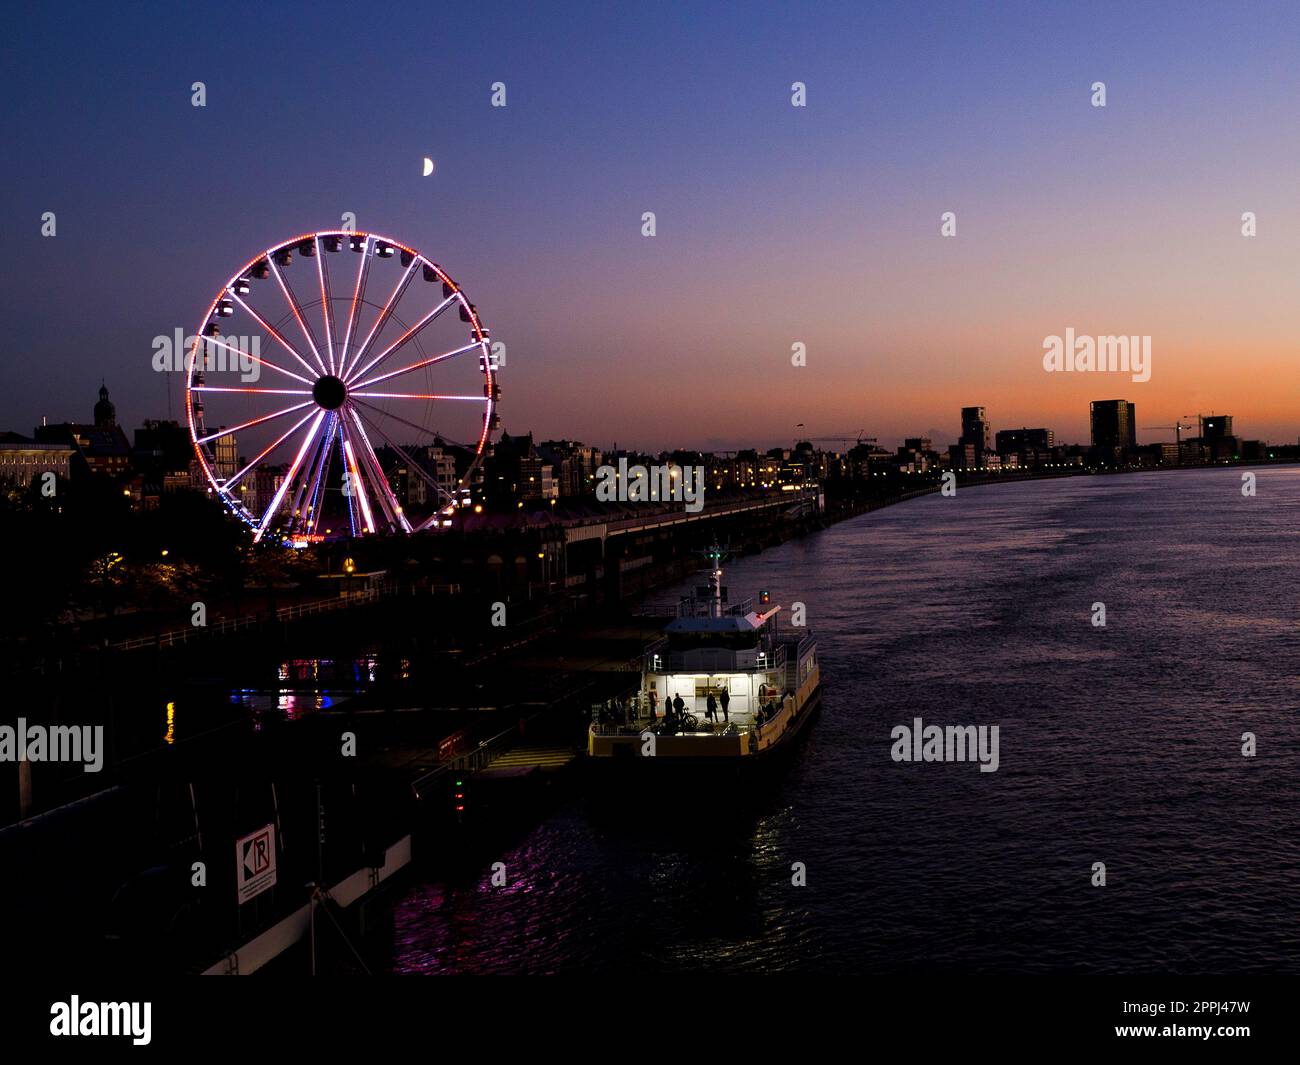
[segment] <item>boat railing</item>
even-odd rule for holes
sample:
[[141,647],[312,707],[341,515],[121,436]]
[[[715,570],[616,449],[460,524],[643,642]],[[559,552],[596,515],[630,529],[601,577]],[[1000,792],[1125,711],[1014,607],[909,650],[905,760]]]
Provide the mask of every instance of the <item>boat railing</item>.
[[[644,601],[631,607],[631,616],[661,618],[706,618],[711,616],[712,601],[697,597],[685,596],[671,600],[660,599]],[[721,612],[722,616],[744,616],[754,611],[754,603],[752,596],[733,603],[724,603]]]
[[647,731],[657,735],[696,736],[704,737],[717,736],[733,736],[739,734],[741,727],[736,723],[731,723],[720,729],[702,725],[692,729],[677,729],[671,732],[665,731],[669,724],[661,717],[654,722],[644,721],[631,725],[623,723],[602,723],[592,720],[591,731],[593,735],[603,737],[639,737]]
[[756,647],[736,650],[727,648],[697,648],[680,651],[669,651],[667,641],[660,641],[646,650],[643,660],[645,671],[651,673],[682,673],[703,670],[713,673],[764,672],[785,670],[788,650],[786,645],[773,641],[764,641]]
[[[679,600],[673,613],[677,618],[707,618],[713,616],[714,603],[711,599],[696,597],[684,597]],[[733,603],[725,601],[719,614],[725,617],[743,617],[753,611],[753,598],[746,598]]]
[[640,736],[644,731],[654,731],[649,721],[631,725],[620,723],[601,723],[597,721],[593,721],[591,728],[593,734],[597,736]]

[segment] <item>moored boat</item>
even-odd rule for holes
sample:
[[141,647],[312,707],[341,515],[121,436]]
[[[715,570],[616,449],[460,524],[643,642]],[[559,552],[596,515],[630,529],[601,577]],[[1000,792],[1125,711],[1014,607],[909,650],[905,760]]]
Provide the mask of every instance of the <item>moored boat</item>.
[[722,550],[715,545],[708,553],[712,564],[706,586],[659,611],[672,616],[661,637],[644,650],[639,691],[630,699],[594,709],[586,753],[594,760],[645,761],[659,764],[730,763],[744,765],[770,761],[778,752],[788,749],[814,713],[820,699],[820,676],[815,638],[804,626],[781,626],[782,607],[745,599],[732,605],[722,581]]

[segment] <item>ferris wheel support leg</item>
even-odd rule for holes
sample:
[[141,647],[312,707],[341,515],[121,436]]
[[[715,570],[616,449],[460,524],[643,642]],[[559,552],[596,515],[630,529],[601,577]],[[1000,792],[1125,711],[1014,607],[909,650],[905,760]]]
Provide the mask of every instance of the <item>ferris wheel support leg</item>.
[[304,458],[324,419],[326,412],[322,410],[316,417],[285,478],[264,514],[254,535],[254,542],[260,542],[271,520],[277,511],[289,486],[295,478]]
[[349,475],[350,491],[347,495],[350,509],[352,497],[355,495],[361,509],[365,530],[371,534],[375,532],[373,515],[365,488],[364,480],[359,469],[349,430],[345,419],[340,419],[340,433],[342,434],[345,462]]
[[370,469],[372,484],[376,495],[391,524],[409,533],[412,529],[400,503],[394,495],[371,444],[368,435],[355,411],[349,411],[353,419],[362,460]]

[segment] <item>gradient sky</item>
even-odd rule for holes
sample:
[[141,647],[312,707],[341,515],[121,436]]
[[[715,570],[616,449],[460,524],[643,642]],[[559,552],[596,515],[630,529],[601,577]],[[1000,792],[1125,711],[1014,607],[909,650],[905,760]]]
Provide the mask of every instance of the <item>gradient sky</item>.
[[[994,428],[1048,425],[1065,441],[1086,440],[1088,400],[1123,397],[1137,403],[1139,427],[1202,411],[1234,414],[1239,435],[1293,443],[1300,434],[1300,199],[1300,9],[1294,4],[826,4],[822,5],[582,4],[404,5],[397,15],[366,4],[224,4],[172,6],[51,4],[26,8],[3,41],[4,162],[0,428],[28,432],[39,419],[87,419],[103,375],[126,425],[180,411],[180,377],[151,371],[152,337],[195,327],[217,285],[257,251],[296,233],[338,226],[341,213],[423,250],[460,280],[508,351],[501,406],[505,429],[646,448],[789,443],[801,421],[810,435],[957,436],[960,405],[985,404]],[[1042,338],[1065,331],[1152,335],[1153,379],[1137,385],[1124,376],[1045,374]],[[940,214],[957,212],[958,237],[939,237]],[[58,237],[40,237],[41,212],[57,212]],[[506,82],[508,107],[489,107],[492,82]],[[808,84],[808,107],[789,106],[794,80]],[[1240,215],[1257,212],[1259,236],[1242,238]],[[641,237],[641,212],[657,212],[658,236]],[[207,108],[190,106],[190,84],[207,83]],[[1106,82],[1108,107],[1090,106],[1090,85]],[[808,367],[789,365],[793,342],[807,344]],[[420,176],[425,154],[437,160],[435,176]]]

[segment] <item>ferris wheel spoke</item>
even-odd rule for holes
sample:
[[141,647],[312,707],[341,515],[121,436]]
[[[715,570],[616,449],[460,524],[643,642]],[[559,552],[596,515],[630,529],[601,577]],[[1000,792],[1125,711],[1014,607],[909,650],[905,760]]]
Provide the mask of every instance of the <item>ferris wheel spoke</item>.
[[[482,347],[482,342],[476,341],[458,348],[387,373],[358,382],[349,387],[355,389],[364,388],[406,373],[439,363]],[[377,363],[385,356],[381,356]]]
[[[437,318],[453,303],[458,299],[456,293],[446,298],[436,307],[387,348],[363,367],[355,370],[350,374],[350,378],[354,379],[363,375],[406,344]],[[355,361],[359,364],[360,358]]]
[[399,454],[406,462],[409,468],[441,495],[449,499],[453,498],[446,491],[429,472],[409,454],[373,420],[354,408],[354,414],[359,417],[384,440],[386,444]]
[[[414,258],[405,271],[377,318],[365,340],[357,350],[352,363],[353,369],[365,356],[376,337],[387,324],[398,302],[413,278],[420,260]],[[346,380],[352,375],[346,363],[344,364],[342,377]]]
[[325,432],[321,433],[320,444],[316,448],[316,453],[312,460],[312,466],[308,468],[308,476],[303,482],[303,486],[312,485],[303,496],[303,506],[308,508],[303,513],[303,528],[309,533],[314,525],[320,524],[320,502],[321,486],[325,481],[326,472],[329,468],[330,455],[334,452],[334,425],[338,420],[338,415],[331,411],[325,422]]
[[318,435],[310,451],[310,457],[303,467],[302,475],[293,494],[291,506],[289,510],[289,528],[291,532],[300,526],[307,532],[310,532],[310,516],[304,509],[312,493],[315,480],[318,476],[323,455],[328,449],[333,416],[332,412],[327,412],[324,431]]
[[324,361],[321,356],[312,331],[303,313],[301,305],[272,256],[268,253],[266,260],[272,274],[275,278],[291,309],[305,337],[320,368],[322,374],[327,373]]
[[313,405],[309,400],[294,406],[280,410],[235,426],[228,427],[195,440],[195,444],[203,444],[227,435],[235,433],[273,419],[301,410],[305,407]]
[[312,375],[318,376],[318,370],[310,365],[306,360],[287,340],[282,334],[244,300],[240,296],[231,286],[227,286],[226,292],[270,335],[287,351]]
[[410,393],[391,393],[357,392],[349,395],[372,399],[384,399],[437,400],[479,402],[486,402],[485,396],[464,395],[422,394]]
[[361,484],[369,481],[375,496],[375,500],[390,527],[397,524],[395,510],[384,490],[386,482],[381,469],[376,473],[378,462],[377,457],[372,465],[372,450],[367,439],[363,437],[362,431],[356,424],[349,426],[349,437],[352,443],[352,450]]
[[351,470],[348,459],[347,443],[344,435],[345,419],[339,418],[337,424],[338,445],[343,471],[343,486],[342,493],[346,503],[350,534],[354,537],[358,535],[357,519],[357,508],[353,502],[355,493],[352,487]]
[[288,437],[292,435],[304,424],[314,416],[315,412],[311,411],[265,449],[242,469],[230,478],[221,483],[221,488],[227,491],[237,483],[267,457],[273,450],[281,445]]
[[357,433],[356,437],[362,461],[371,469],[372,486],[391,523],[401,527],[408,533],[413,530],[403,512],[403,508],[393,492],[363,425],[355,411],[350,411]]
[[379,415],[397,422],[425,436],[431,435],[438,436],[450,444],[462,447],[467,446],[456,441],[449,440],[445,435],[437,432],[431,434],[428,426],[423,426],[359,399],[354,396],[350,396],[348,401],[358,407],[363,407]]
[[259,542],[282,502],[287,489],[294,480],[313,441],[316,437],[327,412],[322,410],[317,415],[304,439],[286,476],[263,515],[254,536],[254,542]]
[[340,418],[339,422],[344,454],[345,468],[349,476],[350,494],[348,494],[350,508],[353,496],[357,499],[366,531],[373,534],[376,530],[373,513],[360,468],[352,441],[353,434],[345,418]]
[[312,396],[312,390],[288,389],[266,389],[242,387],[212,386],[202,385],[192,385],[189,389],[193,392],[228,393],[278,395],[299,395]]
[[309,385],[313,385],[313,381],[299,375],[230,344],[213,337],[205,337],[201,339],[204,344],[220,347],[260,365],[264,366]]
[[317,478],[311,502],[311,509],[314,523],[318,528],[322,519],[323,493],[328,482],[333,461],[339,418],[335,412],[332,422],[324,447],[324,458],[322,466],[321,475]]
[[357,321],[359,307],[363,296],[371,260],[370,249],[372,241],[371,236],[366,236],[361,251],[361,260],[345,333],[340,349],[339,369],[346,366],[348,359],[348,350]]
[[312,237],[315,246],[322,305],[322,315],[324,322],[326,352],[330,375],[335,374],[334,355],[334,339],[333,304],[327,269],[325,265],[325,252],[318,237]]

